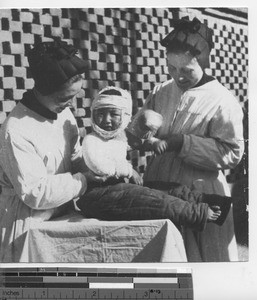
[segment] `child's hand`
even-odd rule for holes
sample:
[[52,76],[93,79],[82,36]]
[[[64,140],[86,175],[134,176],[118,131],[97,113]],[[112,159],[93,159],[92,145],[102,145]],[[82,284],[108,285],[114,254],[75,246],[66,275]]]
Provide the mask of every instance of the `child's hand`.
[[136,184],[139,185],[143,185],[143,180],[139,174],[133,169],[132,173],[133,172],[131,179],[130,177],[130,180],[131,182]]
[[158,140],[153,143],[152,148],[155,153],[155,154],[159,155],[162,154],[168,150],[168,144],[166,140]]
[[208,207],[208,212],[207,221],[209,222],[213,222],[217,220],[221,214],[221,211],[219,206],[210,206],[212,207]]

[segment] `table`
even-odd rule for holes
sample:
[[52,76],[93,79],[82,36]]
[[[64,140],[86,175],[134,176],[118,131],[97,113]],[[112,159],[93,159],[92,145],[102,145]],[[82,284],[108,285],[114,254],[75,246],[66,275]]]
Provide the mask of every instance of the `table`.
[[36,224],[33,229],[30,229],[27,236],[28,240],[28,256],[29,262],[38,263],[62,262],[65,263],[107,263],[148,262],[187,262],[186,254],[182,237],[179,231],[170,220],[154,220],[132,221],[102,221],[95,219],[86,219],[78,213],[74,213],[57,219]]

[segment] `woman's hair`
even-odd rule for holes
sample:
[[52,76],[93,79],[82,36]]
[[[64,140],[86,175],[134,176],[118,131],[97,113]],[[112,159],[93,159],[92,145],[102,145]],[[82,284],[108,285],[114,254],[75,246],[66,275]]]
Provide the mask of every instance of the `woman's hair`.
[[78,82],[79,81],[83,78],[81,74],[78,74],[72,77],[67,81],[64,83],[59,87],[58,88],[54,93],[57,93],[70,86],[74,83]]
[[81,74],[78,74],[72,77],[67,81],[61,85],[58,89],[49,94],[45,95],[42,94],[41,91],[39,91],[35,86],[34,89],[35,91],[41,95],[45,96],[49,96],[53,94],[55,94],[70,86],[74,83],[79,81],[83,78]]
[[82,74],[78,74],[72,77],[60,87],[61,88],[57,90],[60,90],[62,88],[70,85],[81,80],[83,78]]
[[111,88],[102,92],[100,92],[100,94],[105,95],[114,95],[121,96],[121,92],[113,88],[114,89]]
[[167,53],[173,53],[177,54],[180,53],[184,53],[188,52],[194,57],[198,57],[196,56],[200,55],[200,51],[199,51],[193,47],[187,44],[177,41],[173,43],[171,43],[166,47]]

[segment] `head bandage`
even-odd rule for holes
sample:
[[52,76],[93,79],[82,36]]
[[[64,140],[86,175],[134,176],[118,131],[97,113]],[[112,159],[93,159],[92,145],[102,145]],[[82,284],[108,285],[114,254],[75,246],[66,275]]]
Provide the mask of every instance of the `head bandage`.
[[[102,89],[93,101],[91,108],[91,119],[93,130],[103,138],[105,139],[109,139],[113,138],[122,132],[127,126],[131,119],[132,113],[132,100],[131,96],[127,91],[120,88],[114,87],[107,87]],[[117,108],[121,110],[122,114],[120,127],[118,129],[111,131],[106,131],[101,128],[95,124],[94,115],[94,111],[101,108]],[[110,90],[114,90],[118,91],[121,95],[113,95],[103,94],[104,92]]]

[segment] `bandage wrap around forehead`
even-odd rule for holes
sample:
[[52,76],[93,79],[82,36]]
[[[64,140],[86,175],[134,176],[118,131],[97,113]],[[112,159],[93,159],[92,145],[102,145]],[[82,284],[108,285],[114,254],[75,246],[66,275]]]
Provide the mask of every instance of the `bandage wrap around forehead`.
[[[96,97],[93,101],[91,108],[91,119],[93,130],[103,138],[105,139],[109,139],[113,138],[119,134],[126,128],[129,123],[131,119],[132,113],[132,99],[130,93],[120,88],[114,87],[106,87],[100,91]],[[97,125],[95,124],[94,117],[94,111],[101,108],[116,108],[121,110],[122,114],[120,127],[118,129],[111,131],[106,131],[102,129]],[[120,95],[114,95],[102,94],[107,91],[112,91],[112,90],[116,91],[120,93]]]
[[187,16],[183,18],[178,20],[172,20],[171,25],[174,29],[160,42],[162,46],[166,47],[168,51],[172,51],[174,47],[176,48],[178,44],[182,46],[186,46],[192,49],[197,54],[199,63],[203,69],[209,67],[209,58],[210,52],[214,45],[212,38],[213,34],[213,30],[209,28],[204,24],[200,22],[196,17],[191,22]]

